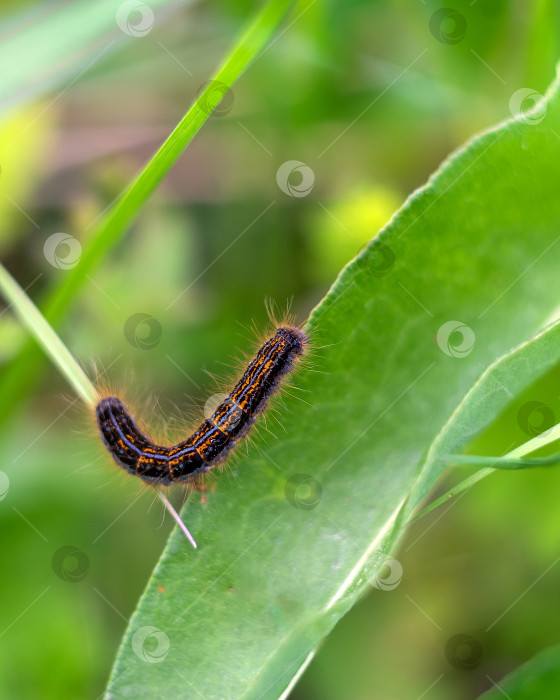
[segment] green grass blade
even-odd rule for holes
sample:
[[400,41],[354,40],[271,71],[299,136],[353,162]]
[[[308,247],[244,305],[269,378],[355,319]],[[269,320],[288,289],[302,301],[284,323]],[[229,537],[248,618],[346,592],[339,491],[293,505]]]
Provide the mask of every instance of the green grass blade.
[[557,700],[560,686],[560,645],[544,649],[502,679],[493,682],[493,688],[479,696],[479,700]]
[[[0,112],[31,100],[53,91],[66,81],[76,80],[131,38],[119,27],[117,14],[124,3],[119,0],[95,0],[97,2],[43,3],[32,9],[27,4],[22,11],[8,15],[0,24],[0,64],[2,68],[2,79],[0,83]],[[165,15],[178,9],[179,5],[175,0],[150,0],[149,7],[157,21],[160,9]],[[129,18],[125,15],[120,20],[121,24]]]
[[57,366],[75,390],[79,397],[91,406],[97,401],[95,388],[73,356],[37,308],[22,289],[0,263],[0,289],[7,303],[15,312],[23,324],[41,347]]
[[502,457],[491,457],[475,455],[453,455],[449,457],[450,464],[454,465],[477,466],[490,466],[495,469],[514,470],[519,470],[536,467],[540,467],[557,466],[560,462],[560,452],[558,452],[546,457],[517,457],[506,455]]
[[[141,172],[101,220],[83,248],[79,264],[66,274],[62,283],[49,294],[44,307],[44,315],[49,322],[56,325],[61,320],[92,270],[122,237],[151,195],[209,117],[211,113],[204,107],[213,88],[212,83],[219,82],[229,89],[264,48],[292,4],[294,0],[271,0],[244,30],[228,55],[214,75],[211,82],[187,112],[170,135]],[[35,346],[29,344],[6,373],[0,389],[0,421],[5,420],[12,412],[34,381],[37,374],[40,357]]]
[[220,83],[229,90],[256,56],[261,52],[294,0],[271,0],[249,25],[236,42],[231,51],[203,91],[147,165],[125,191],[100,222],[83,253],[79,265],[72,269],[59,288],[52,294],[47,303],[45,315],[51,321],[56,322],[68,307],[86,277],[97,263],[126,231],[151,195],[187,147],[211,114],[206,105],[210,103],[209,97],[213,91],[213,83]]
[[423,509],[411,521],[416,521],[442,505],[449,502],[497,470],[504,469],[516,470],[534,467],[544,467],[555,466],[560,463],[560,453],[556,453],[547,457],[527,458],[523,459],[524,455],[529,454],[543,446],[544,442],[537,437],[513,450],[503,457],[491,457],[472,455],[456,455],[450,456],[448,461],[449,465],[460,464],[468,466],[483,466],[484,468],[467,477]]
[[434,442],[424,461],[418,481],[416,503],[427,494],[429,487],[447,466],[456,463],[485,467],[457,484],[420,511],[412,520],[417,520],[443,504],[463,493],[474,485],[500,468],[525,468],[531,466],[552,466],[558,462],[555,455],[527,460],[521,458],[560,440],[560,425],[556,425],[550,429],[515,448],[502,457],[494,457],[453,454],[461,448],[465,448],[515,397],[545,374],[560,361],[560,322],[556,322],[499,359],[484,372],[466,395]]
[[486,467],[476,472],[460,482],[453,488],[449,490],[444,494],[436,499],[423,509],[415,516],[410,518],[409,522],[415,522],[442,505],[449,502],[468,490],[477,483],[496,471],[491,467]]

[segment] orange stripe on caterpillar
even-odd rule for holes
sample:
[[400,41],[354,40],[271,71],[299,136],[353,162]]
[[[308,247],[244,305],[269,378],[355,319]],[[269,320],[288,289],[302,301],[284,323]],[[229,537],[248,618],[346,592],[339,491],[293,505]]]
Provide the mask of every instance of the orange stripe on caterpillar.
[[165,485],[191,481],[225,459],[235,444],[247,434],[256,417],[265,407],[270,397],[277,389],[284,375],[292,369],[295,363],[306,351],[309,341],[307,336],[300,328],[293,326],[278,327],[273,337],[264,342],[228,396],[220,404],[210,418],[204,421],[196,431],[184,441],[172,446],[155,445],[140,429],[122,401],[113,395],[100,400],[96,407],[97,423],[104,443],[116,463],[128,472],[138,476],[144,481],[157,485]]

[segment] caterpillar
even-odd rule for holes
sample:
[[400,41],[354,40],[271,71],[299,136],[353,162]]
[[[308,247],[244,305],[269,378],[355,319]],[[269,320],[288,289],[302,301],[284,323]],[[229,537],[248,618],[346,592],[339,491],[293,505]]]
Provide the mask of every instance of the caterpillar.
[[96,405],[96,418],[102,440],[117,465],[149,484],[160,486],[193,482],[202,474],[224,461],[232,448],[247,435],[255,419],[263,410],[283,378],[306,351],[309,341],[305,332],[296,326],[285,325],[277,328],[275,334],[263,343],[237,383],[211,416],[205,420],[194,433],[178,444],[167,446],[157,445],[141,430],[125,405],[119,398],[113,395],[102,398]]

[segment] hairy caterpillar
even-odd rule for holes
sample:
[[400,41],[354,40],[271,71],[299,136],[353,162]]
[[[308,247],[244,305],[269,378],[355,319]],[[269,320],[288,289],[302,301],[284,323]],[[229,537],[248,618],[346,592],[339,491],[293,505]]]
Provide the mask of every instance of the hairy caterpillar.
[[257,415],[263,410],[285,374],[293,368],[294,364],[304,353],[309,342],[306,334],[296,326],[277,327],[275,334],[263,344],[227,397],[220,404],[211,417],[205,420],[194,433],[185,440],[172,446],[161,446],[156,444],[140,429],[122,401],[114,395],[100,399],[96,407],[96,417],[102,440],[116,463],[128,472],[151,484],[164,486],[176,483],[189,482],[226,459],[228,453],[240,439],[246,436]]

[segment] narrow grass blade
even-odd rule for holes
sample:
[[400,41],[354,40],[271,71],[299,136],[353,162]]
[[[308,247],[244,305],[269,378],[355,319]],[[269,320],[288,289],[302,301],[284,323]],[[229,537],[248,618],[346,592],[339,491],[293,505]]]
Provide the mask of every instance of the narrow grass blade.
[[[151,195],[209,117],[212,112],[203,106],[209,104],[209,97],[218,82],[222,89],[229,89],[249,65],[262,51],[292,4],[293,0],[271,0],[249,24],[234,45],[232,49],[207,86],[166,140],[141,172],[103,216],[84,247],[79,264],[66,275],[63,282],[49,294],[44,307],[44,316],[52,325],[61,320],[92,270],[121,238]],[[0,389],[0,422],[4,420],[26,393],[26,389],[32,384],[37,373],[40,359],[35,346],[30,344],[24,348],[19,358],[6,373]]]
[[56,365],[76,391],[79,397],[87,403],[93,405],[96,401],[96,390],[76,360],[31,300],[4,267],[0,263],[0,289],[6,301],[18,316],[25,327]]
[[540,467],[555,466],[560,464],[560,452],[558,452],[546,457],[523,458],[497,457],[490,457],[475,455],[452,455],[449,460],[455,465],[478,466],[490,466],[495,469],[514,470],[525,469],[535,467]]
[[414,522],[467,490],[487,476],[494,473],[496,469],[521,469],[531,467],[553,466],[560,463],[560,452],[545,457],[531,458],[523,458],[527,455],[549,444],[556,442],[560,437],[560,425],[556,425],[551,429],[519,446],[502,457],[467,455],[451,455],[448,460],[450,464],[460,464],[486,467],[468,477],[424,508],[410,521]]

